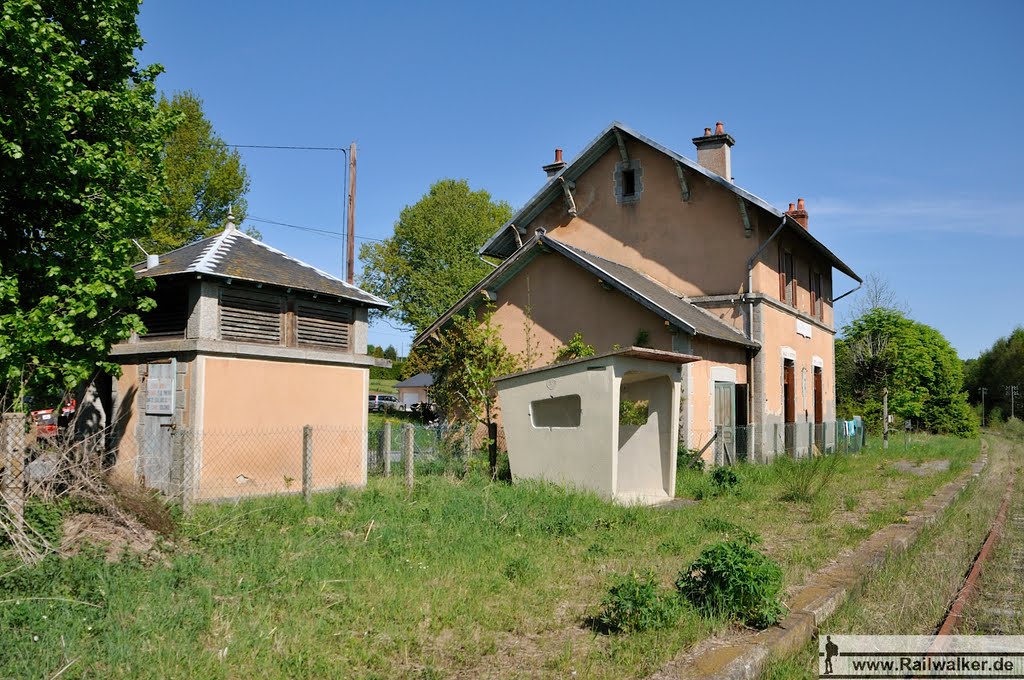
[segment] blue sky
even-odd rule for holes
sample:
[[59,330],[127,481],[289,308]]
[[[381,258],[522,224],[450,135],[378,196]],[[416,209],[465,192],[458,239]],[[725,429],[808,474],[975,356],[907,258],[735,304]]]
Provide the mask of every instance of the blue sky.
[[[793,2],[538,3],[246,2],[145,0],[140,17],[146,63],[159,62],[167,69],[157,82],[164,92],[190,89],[200,96],[218,133],[232,144],[358,146],[357,236],[387,238],[402,207],[415,202],[441,177],[461,177],[518,207],[544,183],[540,168],[560,146],[569,160],[609,122],[617,119],[689,157],[696,157],[690,139],[721,119],[734,138],[733,171],[737,184],[779,206],[805,196],[813,233],[863,276],[876,271],[886,278],[916,319],[940,329],[964,358],[973,357],[1024,321],[1021,292],[1024,248],[1024,45],[1024,2],[797,3]],[[253,183],[248,198],[250,216],[341,232],[345,165],[342,153],[253,150],[242,150]],[[338,276],[343,273],[342,240],[260,222],[265,241]],[[379,323],[371,331],[370,342],[408,349],[409,335]],[[836,293],[852,287],[837,273]],[[840,320],[851,297],[837,303]]]

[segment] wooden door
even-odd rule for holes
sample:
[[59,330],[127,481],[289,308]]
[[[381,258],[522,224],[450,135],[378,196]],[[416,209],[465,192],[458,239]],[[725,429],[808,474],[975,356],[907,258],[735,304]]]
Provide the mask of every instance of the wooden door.
[[719,439],[717,449],[722,453],[721,462],[733,465],[736,461],[735,432],[736,392],[734,383],[720,382],[715,382],[715,422],[716,432]]

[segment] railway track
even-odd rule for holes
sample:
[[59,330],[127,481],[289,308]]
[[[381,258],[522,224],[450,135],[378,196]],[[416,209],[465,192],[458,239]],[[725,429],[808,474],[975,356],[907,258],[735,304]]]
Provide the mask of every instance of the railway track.
[[1000,506],[986,538],[967,571],[963,582],[936,631],[937,636],[959,633],[1010,634],[1024,633],[1024,495],[1016,487],[1016,473],[1022,447],[1014,443],[1011,447],[1017,460],[1011,459],[1010,473]]

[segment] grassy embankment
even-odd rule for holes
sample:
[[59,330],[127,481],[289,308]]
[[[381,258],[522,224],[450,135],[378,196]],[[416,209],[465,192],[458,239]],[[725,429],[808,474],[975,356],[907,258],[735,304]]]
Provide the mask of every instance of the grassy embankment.
[[[835,554],[904,514],[940,485],[958,475],[977,454],[977,442],[937,438],[883,454],[874,447],[859,455],[838,458],[832,482],[809,502],[781,502],[800,477],[793,465],[741,466],[739,488],[716,496],[706,475],[688,470],[679,474],[678,493],[701,501],[675,510],[617,507],[589,494],[564,491],[549,485],[492,483],[483,477],[421,476],[410,499],[398,479],[372,479],[367,489],[317,495],[310,507],[293,497],[198,508],[154,563],[131,559],[110,565],[92,556],[50,557],[38,567],[17,569],[10,561],[0,565],[0,677],[49,676],[73,661],[63,676],[144,677],[352,677],[526,675],[613,678],[646,674],[698,640],[727,627],[689,610],[673,629],[619,636],[597,635],[583,624],[596,612],[613,573],[650,570],[667,586],[706,544],[723,539],[728,522],[763,536],[762,548],[782,565],[787,586],[798,584]],[[949,458],[950,470],[920,477],[891,467],[894,460],[922,461]]]

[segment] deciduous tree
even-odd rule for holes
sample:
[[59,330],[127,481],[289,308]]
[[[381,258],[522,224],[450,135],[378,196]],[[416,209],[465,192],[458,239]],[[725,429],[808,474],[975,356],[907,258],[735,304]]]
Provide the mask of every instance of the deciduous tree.
[[231,209],[238,224],[244,220],[247,209],[245,197],[250,181],[238,151],[228,147],[215,131],[204,113],[201,99],[191,91],[175,93],[170,100],[162,96],[158,105],[160,112],[175,120],[175,127],[165,138],[163,157],[167,181],[162,195],[167,211],[153,226],[151,234],[143,241],[147,248],[157,252],[165,252],[208,236],[222,228]]
[[846,417],[856,413],[864,416],[876,427],[881,422],[882,388],[889,388],[889,412],[899,419],[911,419],[924,429],[966,436],[976,433],[978,424],[968,405],[963,383],[962,365],[955,351],[937,330],[909,319],[896,310],[876,307],[844,328],[840,339],[836,341],[837,391],[840,413]]
[[1008,336],[997,340],[991,348],[981,353],[977,360],[967,362],[965,383],[972,402],[981,404],[981,388],[987,388],[985,403],[986,409],[999,408],[1003,414],[1009,415],[1013,411],[1017,418],[1024,413],[1024,406],[1019,397],[1015,397],[1013,405],[1007,392],[1008,387],[1016,386],[1019,393],[1024,394],[1024,327],[1018,327]]
[[136,24],[138,0],[75,0],[35,2],[3,0],[0,16],[0,328],[0,380],[7,389],[36,382],[50,388],[55,382],[69,387],[90,376],[98,368],[117,369],[106,361],[110,346],[140,329],[140,287],[129,264],[140,256],[131,239],[146,236],[161,208],[162,142],[168,132],[167,118],[156,109],[154,80],[160,67],[140,68],[134,52],[144,45]]
[[446,311],[486,275],[492,268],[478,259],[477,252],[489,236],[511,217],[511,207],[503,201],[495,202],[485,190],[472,191],[465,180],[446,179],[436,182],[417,203],[403,209],[395,226],[393,236],[379,243],[367,243],[360,248],[360,257],[364,264],[361,286],[395,305],[387,314],[401,325],[420,332]]

